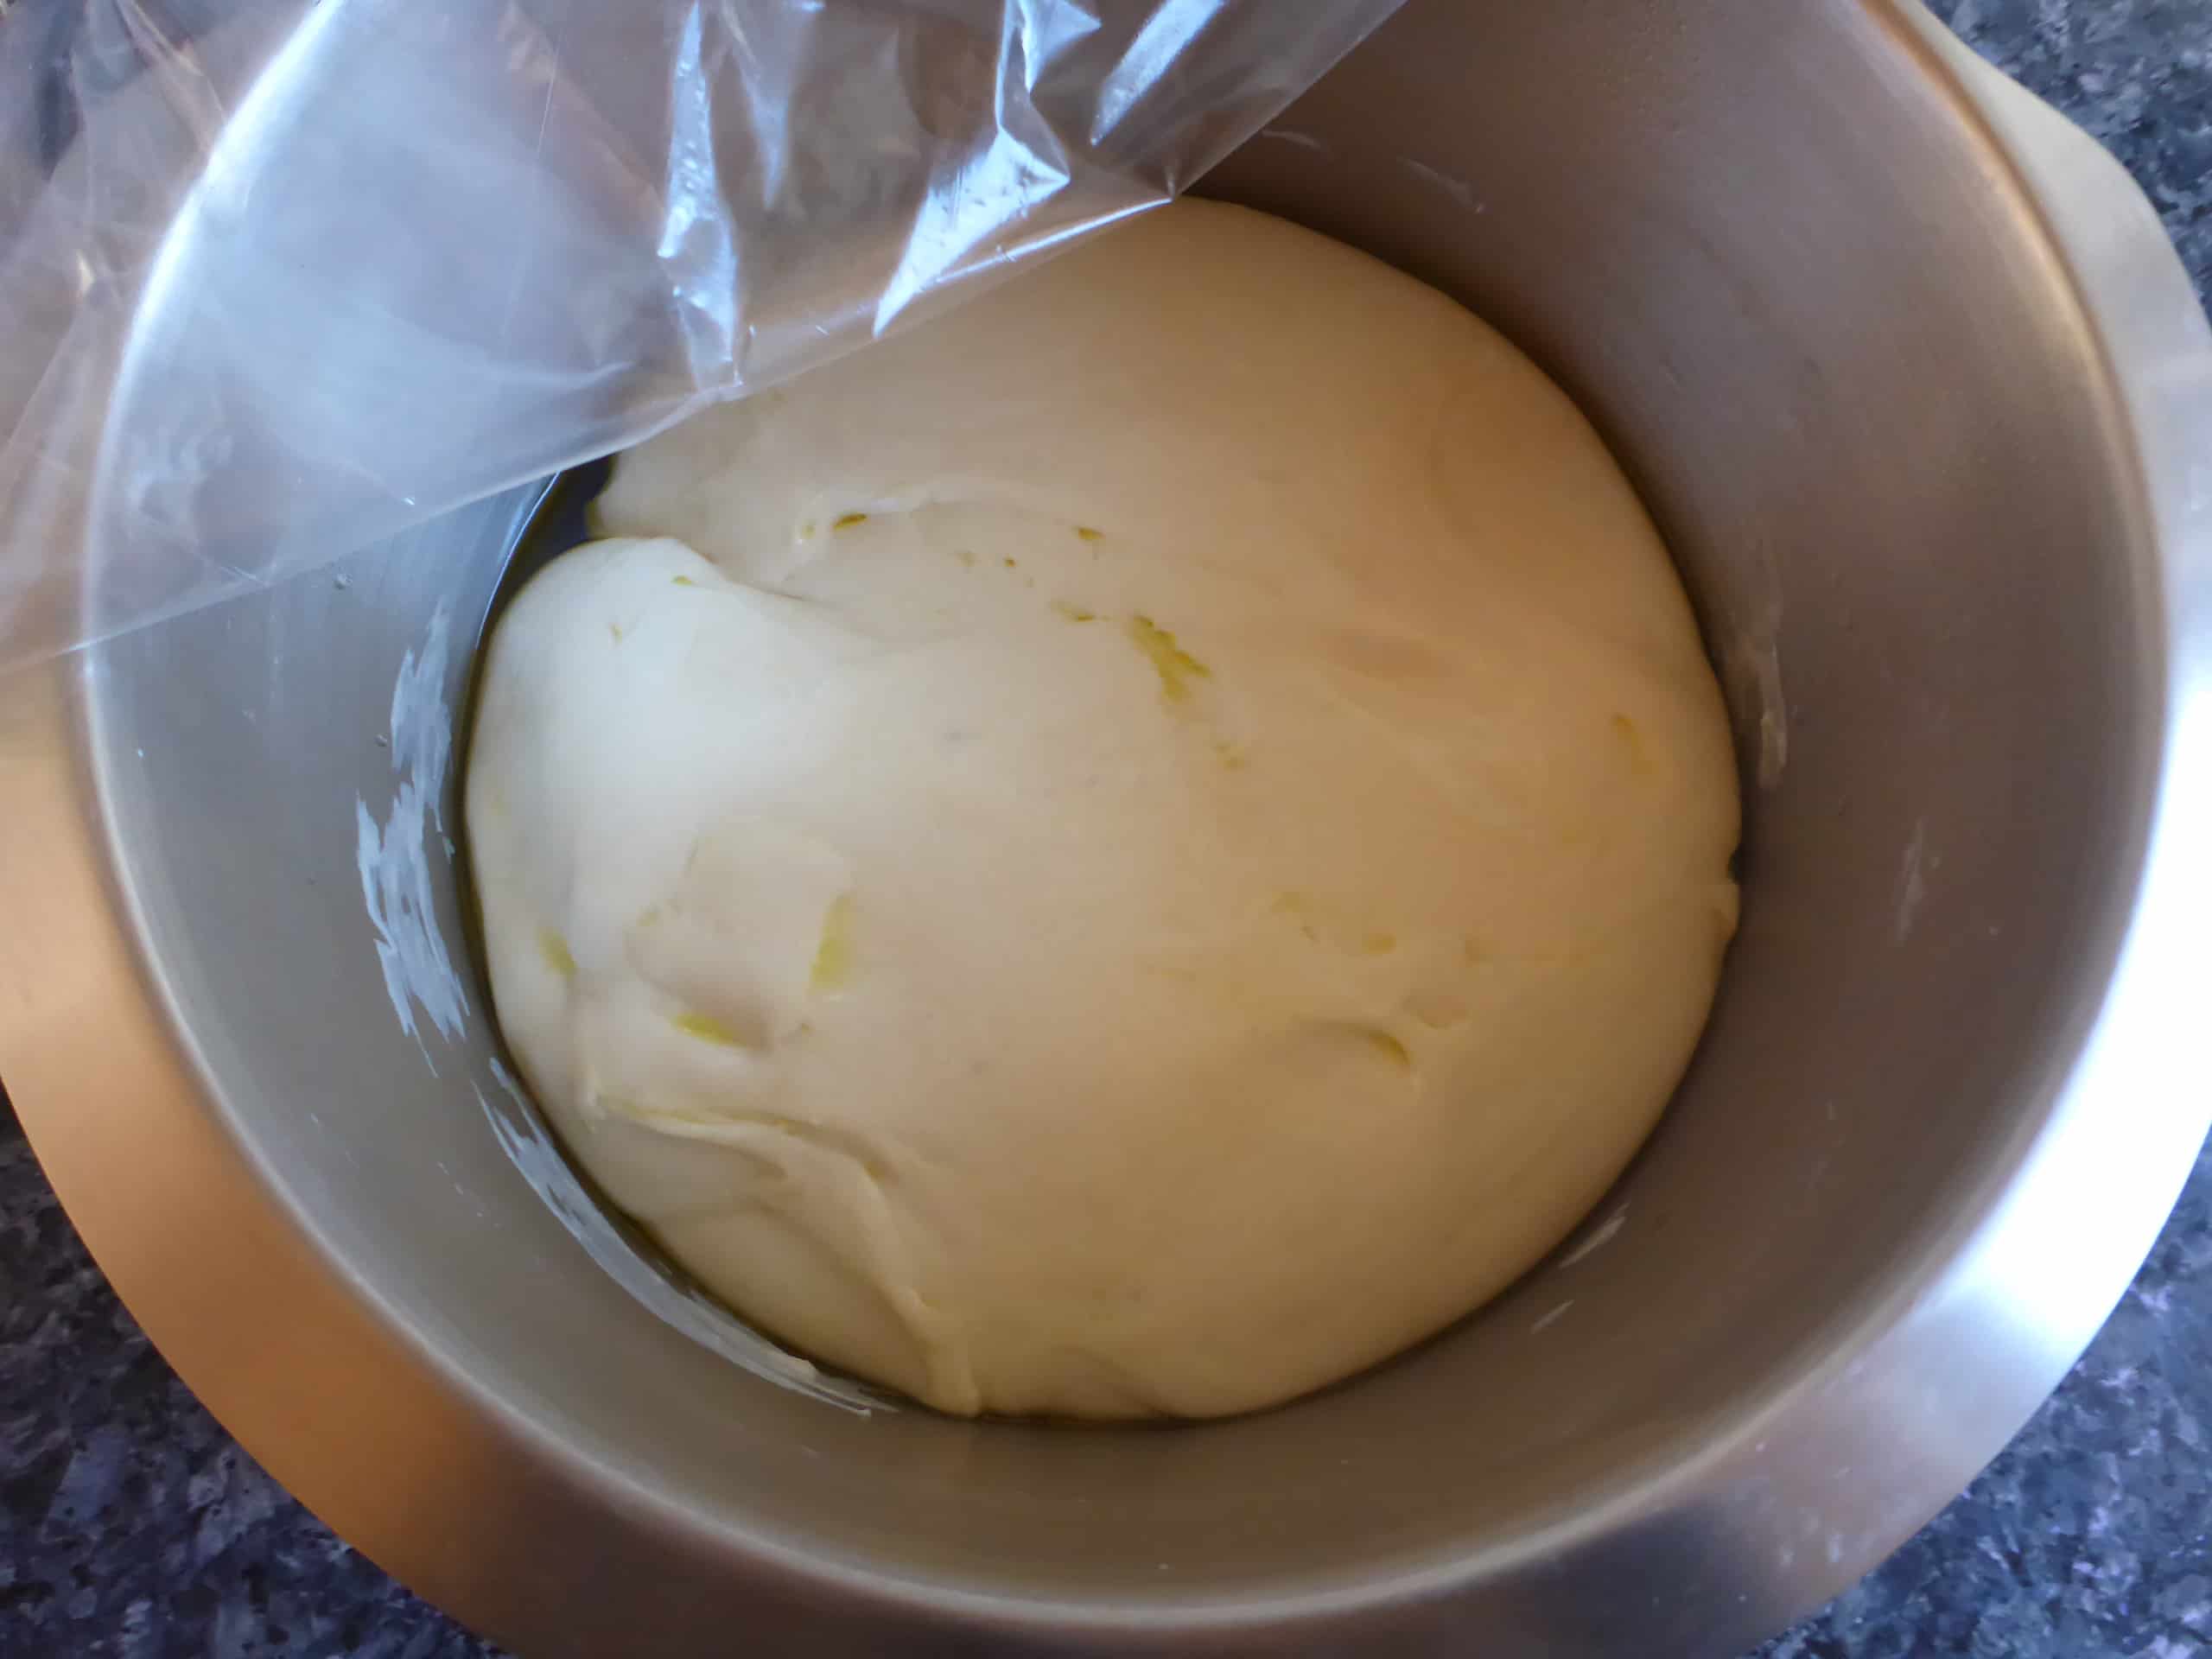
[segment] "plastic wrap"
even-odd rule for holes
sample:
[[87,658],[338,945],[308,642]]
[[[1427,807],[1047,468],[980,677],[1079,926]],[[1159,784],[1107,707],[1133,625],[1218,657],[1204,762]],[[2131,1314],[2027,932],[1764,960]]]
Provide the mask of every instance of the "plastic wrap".
[[1079,233],[1166,199],[1263,124],[1391,10],[1397,0],[508,0],[463,6],[395,0],[39,0],[0,17],[0,664],[39,657],[309,570],[443,510],[636,442],[702,404],[766,385],[843,352]]

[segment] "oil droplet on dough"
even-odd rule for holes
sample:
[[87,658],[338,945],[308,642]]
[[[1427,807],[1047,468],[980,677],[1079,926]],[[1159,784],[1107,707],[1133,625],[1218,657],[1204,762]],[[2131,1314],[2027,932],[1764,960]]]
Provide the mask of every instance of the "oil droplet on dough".
[[842,531],[867,522],[868,516],[866,512],[853,512],[842,514],[833,520],[831,527],[833,531]]
[[1379,956],[1391,953],[1398,947],[1395,935],[1388,931],[1375,931],[1367,935],[1363,942],[1363,953],[1371,956]]
[[673,1017],[671,1023],[677,1031],[704,1042],[720,1046],[739,1048],[747,1046],[742,1039],[728,1025],[710,1015],[695,1012],[687,1012]]
[[1065,601],[1053,601],[1052,608],[1071,623],[1086,623],[1096,620],[1096,613]]
[[1271,913],[1286,916],[1295,921],[1302,936],[1309,942],[1319,943],[1320,935],[1312,918],[1311,903],[1306,895],[1295,890],[1287,890],[1281,893],[1271,906]]
[[854,954],[852,934],[853,895],[847,892],[834,900],[824,913],[820,938],[810,975],[810,989],[817,994],[831,994],[843,988],[851,978]]
[[540,953],[547,966],[556,975],[563,979],[574,979],[577,970],[577,965],[566,942],[557,931],[545,928],[539,932],[538,940]]
[[694,588],[699,585],[689,575],[678,575],[671,578],[672,584],[679,587]]
[[1133,615],[1128,626],[1130,639],[1152,663],[1160,678],[1163,696],[1171,703],[1186,702],[1193,694],[1192,680],[1211,678],[1211,670],[1181,648],[1173,632],[1160,627],[1145,614]]
[[1377,1027],[1370,1029],[1366,1034],[1369,1044],[1382,1058],[1402,1069],[1411,1071],[1413,1059],[1404,1043],[1389,1031]]
[[1611,721],[1612,728],[1625,747],[1630,765],[1637,771],[1644,770],[1647,760],[1641,733],[1634,721],[1626,714],[1615,714]]
[[1090,526],[1077,525],[1075,530],[1075,533],[1079,539],[1087,543],[1096,543],[1103,538],[1104,531]]

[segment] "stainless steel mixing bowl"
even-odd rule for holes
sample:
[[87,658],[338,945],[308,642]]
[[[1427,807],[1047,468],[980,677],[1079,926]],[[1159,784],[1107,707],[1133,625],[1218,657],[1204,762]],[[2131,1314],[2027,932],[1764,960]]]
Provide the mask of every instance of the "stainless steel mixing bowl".
[[6,696],[0,1056],[37,1150],[100,1261],[168,1356],[273,1472],[414,1587],[527,1653],[1321,1650],[1720,1656],[1833,1593],[1923,1521],[2003,1443],[2075,1357],[2152,1240],[2207,1127],[2201,943],[2212,919],[2202,849],[2212,846],[2212,340],[2150,212],[2113,165],[2058,119],[1965,58],[1906,0],[1414,4],[1217,177],[1213,188],[1354,241],[1459,295],[1519,338],[1586,402],[1645,488],[1697,594],[1741,732],[1748,805],[1745,922],[1704,1051],[1661,1131],[1578,1243],[1475,1319],[1371,1376],[1275,1413],[1203,1427],[1077,1431],[842,1410],[737,1369],[661,1320],[594,1264],[510,1159],[486,1110],[501,1098],[480,994],[435,969],[461,956],[452,876],[450,734],[468,650],[524,503],[491,502],[295,585],[89,651]]

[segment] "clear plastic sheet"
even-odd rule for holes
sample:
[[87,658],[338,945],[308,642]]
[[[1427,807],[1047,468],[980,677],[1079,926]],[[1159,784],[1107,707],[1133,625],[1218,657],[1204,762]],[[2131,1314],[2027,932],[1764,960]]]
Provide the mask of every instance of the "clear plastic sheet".
[[453,6],[391,0],[32,0],[0,17],[0,664],[36,658],[307,571],[448,508],[636,442],[704,404],[766,385],[843,352],[1083,232],[1167,199],[1259,127],[1392,10],[1398,0],[506,0]]

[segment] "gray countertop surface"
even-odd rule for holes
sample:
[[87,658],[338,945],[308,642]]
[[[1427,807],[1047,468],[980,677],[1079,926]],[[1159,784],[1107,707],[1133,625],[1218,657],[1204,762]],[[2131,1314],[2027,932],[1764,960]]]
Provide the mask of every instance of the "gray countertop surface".
[[[11,1113],[0,1109],[0,1655],[116,1655],[135,1659],[475,1659],[495,1651],[399,1587],[319,1524],[245,1454],[169,1370],[105,1285],[47,1185]],[[1866,1581],[1804,1624],[1758,1649],[1758,1659],[1894,1659],[1950,1654],[2038,1659],[2212,1659],[2212,1156],[2205,1157],[2134,1287],[2065,1385],[1968,1491]],[[2212,0],[1938,0],[1936,8],[1978,48],[2088,127],[2132,168],[2165,217],[2202,292],[2212,291]]]

